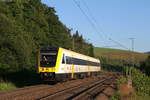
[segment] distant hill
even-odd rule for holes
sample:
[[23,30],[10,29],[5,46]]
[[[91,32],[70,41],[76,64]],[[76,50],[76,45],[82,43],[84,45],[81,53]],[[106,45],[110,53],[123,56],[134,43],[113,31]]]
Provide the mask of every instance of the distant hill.
[[95,56],[100,57],[104,57],[112,59],[119,59],[127,62],[131,62],[132,58],[132,55],[134,55],[134,59],[136,64],[139,64],[139,62],[143,61],[147,58],[147,54],[137,52],[133,52],[125,50],[114,49],[108,48],[104,48],[96,47],[95,46],[94,51]]

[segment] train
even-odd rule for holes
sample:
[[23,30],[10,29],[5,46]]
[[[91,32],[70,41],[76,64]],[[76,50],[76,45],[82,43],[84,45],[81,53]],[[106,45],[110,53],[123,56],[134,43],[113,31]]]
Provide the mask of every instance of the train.
[[39,51],[37,59],[37,70],[40,75],[40,78],[45,81],[60,81],[74,79],[88,77],[92,75],[96,75],[100,73],[101,69],[101,67],[100,60],[92,57],[88,56],[72,51],[71,50],[60,47],[44,47],[39,50]]

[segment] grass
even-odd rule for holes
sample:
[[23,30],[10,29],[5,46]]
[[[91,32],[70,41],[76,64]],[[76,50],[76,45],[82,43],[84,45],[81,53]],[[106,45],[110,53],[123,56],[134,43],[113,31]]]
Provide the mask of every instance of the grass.
[[134,60],[135,64],[138,64],[139,66],[139,63],[145,60],[148,56],[147,54],[137,52],[133,52],[125,50],[115,49],[107,48],[103,48],[95,47],[94,50],[94,55],[98,57],[103,57],[111,59],[117,59],[122,60],[128,63],[131,63],[132,59],[132,53],[134,56]]
[[115,49],[109,48],[105,48],[95,47],[94,50],[96,52],[106,53],[118,51],[127,51],[125,50]]
[[146,95],[147,96],[137,96],[136,94],[135,99],[131,99],[134,100],[149,100],[150,98],[150,96]]
[[0,91],[6,90],[15,89],[16,87],[13,83],[9,82],[7,82],[1,81],[0,84]]
[[121,96],[119,92],[116,92],[111,98],[110,100],[120,100],[121,98]]

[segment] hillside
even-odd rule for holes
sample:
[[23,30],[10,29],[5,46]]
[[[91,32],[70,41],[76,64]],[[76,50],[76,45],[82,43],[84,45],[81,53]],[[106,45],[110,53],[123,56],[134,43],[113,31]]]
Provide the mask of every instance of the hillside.
[[95,56],[100,57],[104,57],[112,59],[119,59],[129,63],[132,61],[132,53],[134,55],[134,59],[136,64],[139,64],[139,62],[144,61],[147,57],[147,55],[143,53],[135,52],[128,51],[124,50],[115,49],[107,48],[102,48],[96,47],[95,46],[94,51]]
[[72,48],[73,43],[72,42],[73,38],[74,40],[74,47],[75,45],[74,51],[75,51],[92,56],[93,56],[93,48],[92,44],[87,43],[83,38],[78,31],[73,35],[71,34],[71,30],[66,26],[59,20],[59,16],[57,15],[55,10],[53,7],[49,7],[41,2],[41,0],[11,0],[11,2],[4,2],[0,1],[0,73],[13,72],[24,69],[31,69],[33,65],[34,67],[36,64],[36,56],[39,49],[44,46],[52,46],[57,47]]

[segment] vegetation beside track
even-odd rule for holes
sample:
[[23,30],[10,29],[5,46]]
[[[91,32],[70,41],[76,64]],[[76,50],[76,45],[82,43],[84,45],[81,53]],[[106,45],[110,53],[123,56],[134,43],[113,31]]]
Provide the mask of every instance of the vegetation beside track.
[[32,69],[29,70],[25,69],[24,70],[16,71],[18,72],[7,73],[5,76],[1,77],[0,78],[0,91],[4,90],[8,90],[16,88],[19,88],[27,86],[37,85],[43,83],[40,79],[38,73],[36,73],[36,71]]
[[[131,80],[132,80],[132,85],[134,89],[134,91],[136,95],[135,94],[133,98],[137,98],[137,99],[134,100],[138,100],[138,98],[142,98],[140,100],[149,100],[147,98],[150,98],[150,56],[141,53],[137,53],[137,55],[139,55],[139,56],[136,56],[136,53],[134,53],[134,56],[136,58],[137,61],[139,61],[134,63],[134,67],[132,66],[132,60],[131,59],[132,59],[131,56],[129,56],[127,57],[126,55],[122,55],[122,53],[120,53],[120,52],[124,52],[124,54],[127,54],[130,53],[130,55],[132,55],[132,52],[129,52],[129,51],[123,51],[123,50],[119,50],[119,53],[118,50],[114,50],[114,49],[106,49],[105,47],[104,49],[98,48],[97,50],[99,50],[99,55],[96,55],[96,53],[95,54],[96,56],[100,56],[100,59],[102,64],[102,70],[105,70],[105,71],[117,71],[118,72],[118,71],[124,74],[123,75],[125,76],[123,77],[119,80],[119,84],[123,84],[126,83],[128,81],[128,76],[127,75],[129,75],[129,70],[131,70]],[[121,58],[125,58],[131,61],[130,62],[126,62],[127,60],[125,61],[121,59]],[[108,56],[110,53],[112,53],[111,55],[114,55],[114,56]],[[115,57],[114,56],[117,56],[120,57],[120,59],[117,58]],[[116,96],[115,96],[116,98],[119,97],[117,93]],[[111,52],[116,52],[116,55],[114,55],[114,53]],[[139,60],[139,58],[141,59],[140,57],[142,57],[142,60]],[[100,52],[102,52],[102,54],[100,54]],[[104,53],[104,56],[103,53]],[[126,57],[123,56],[126,56]]]
[[[124,63],[120,60],[112,59],[107,59],[103,57],[99,58],[101,59],[102,65],[102,69],[106,71],[118,71],[120,72],[125,76],[123,77],[118,81],[120,83],[118,84],[123,84],[127,82],[128,81],[129,71],[130,69],[131,71],[131,75],[132,85],[134,89],[134,91],[136,95],[132,95],[135,96],[132,98],[136,98],[138,99],[134,99],[137,100],[139,99],[137,98],[141,98],[141,100],[149,100],[146,98],[150,98],[150,79],[147,68],[150,68],[150,63],[149,61],[150,57],[149,57],[139,66],[134,67],[130,66],[126,66],[128,65]],[[113,97],[113,100],[115,100],[114,98],[116,97],[117,98],[119,97],[117,93],[116,96]],[[143,66],[143,63],[145,63],[145,66]]]
[[5,90],[15,89],[16,87],[13,83],[9,82],[0,81],[0,91]]

